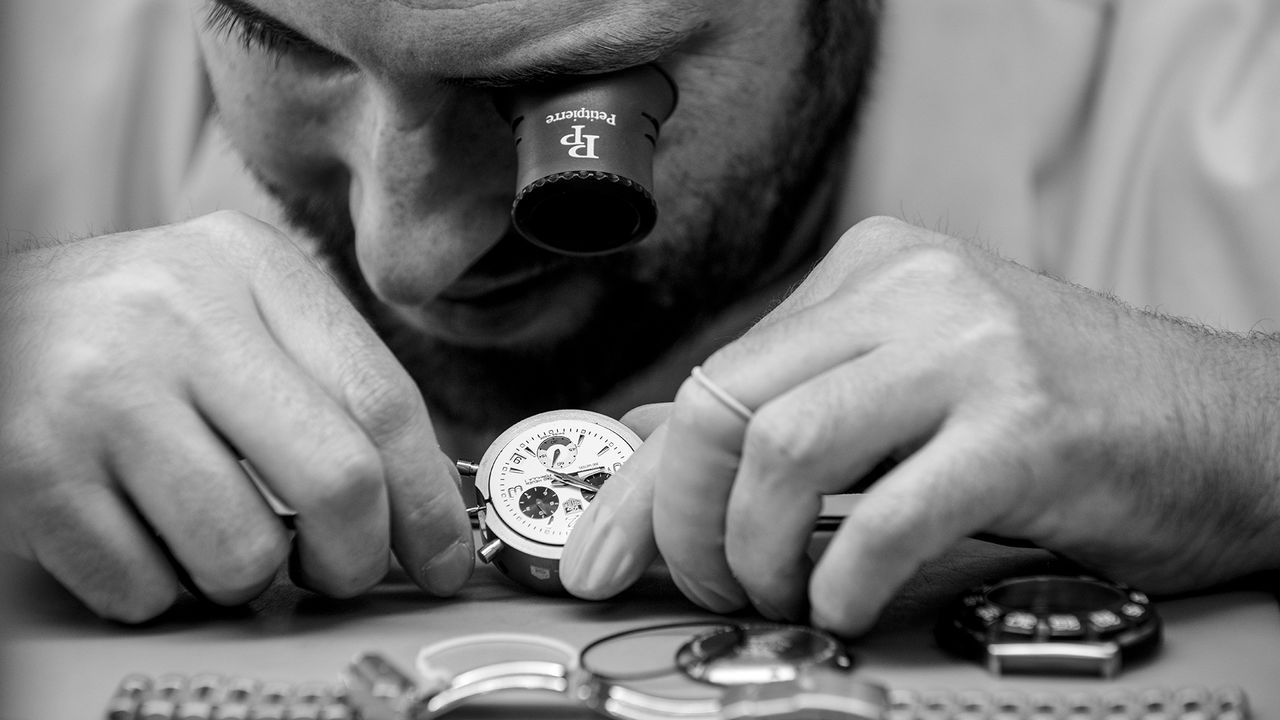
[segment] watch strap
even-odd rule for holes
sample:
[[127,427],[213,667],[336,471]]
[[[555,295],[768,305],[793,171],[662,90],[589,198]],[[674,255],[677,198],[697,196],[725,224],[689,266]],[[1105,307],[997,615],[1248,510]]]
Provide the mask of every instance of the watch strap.
[[[729,687],[718,702],[695,701],[703,711],[679,716],[707,719],[823,717],[828,720],[1247,720],[1251,717],[1246,693],[1238,687],[1115,688],[1102,691],[1041,692],[1006,689],[938,690],[885,689],[846,673],[830,672],[798,681]],[[103,716],[109,720],[132,720],[159,717],[187,720],[247,720],[251,718],[292,718],[314,720],[352,720],[356,718],[419,719],[445,714],[454,706],[442,706],[440,714],[426,710],[432,696],[375,652],[360,657],[361,673],[348,673],[345,683],[263,683],[254,679],[205,674],[190,676],[169,673],[154,678],[134,673],[122,679]],[[596,701],[586,703],[604,715],[619,718],[664,717],[632,692],[629,703],[608,705],[615,684],[587,682]],[[528,668],[522,666],[511,672],[508,684],[503,675],[483,674],[489,690],[530,689]],[[365,683],[368,692],[351,691],[351,682]],[[472,688],[452,688],[448,690],[470,698]]]

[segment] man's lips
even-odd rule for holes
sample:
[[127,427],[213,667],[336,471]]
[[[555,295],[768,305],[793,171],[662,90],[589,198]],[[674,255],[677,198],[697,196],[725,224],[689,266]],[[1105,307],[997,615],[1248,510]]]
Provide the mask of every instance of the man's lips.
[[501,275],[477,275],[469,272],[426,305],[407,312],[406,319],[427,333],[457,344],[479,347],[510,346],[533,342],[541,343],[575,332],[599,300],[599,286],[575,275],[575,267],[569,260],[550,265],[540,265]]
[[528,293],[541,283],[553,282],[563,274],[571,260],[533,245],[517,234],[513,228],[508,227],[502,238],[438,296],[438,300],[448,303],[476,305],[493,305],[508,301]]
[[446,302],[474,305],[500,305],[516,299],[547,283],[552,283],[562,278],[567,269],[565,260],[535,267],[529,267],[498,276],[489,275],[483,276],[469,273],[460,278],[448,287],[440,294],[439,299]]

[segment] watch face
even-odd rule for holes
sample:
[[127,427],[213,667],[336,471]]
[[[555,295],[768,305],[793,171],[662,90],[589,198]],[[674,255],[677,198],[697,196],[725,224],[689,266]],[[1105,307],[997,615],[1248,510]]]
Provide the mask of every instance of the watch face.
[[941,647],[958,654],[984,661],[993,672],[1097,673],[1109,677],[1119,671],[1122,657],[1127,660],[1151,653],[1160,643],[1161,622],[1147,595],[1128,586],[1088,576],[1036,575],[1010,578],[975,587],[956,599],[940,616],[934,633]]
[[495,445],[487,480],[487,497],[499,519],[522,537],[546,545],[564,545],[573,527],[605,480],[617,471],[638,445],[638,439],[624,426],[608,417],[582,411],[565,410],[536,416],[511,428]]

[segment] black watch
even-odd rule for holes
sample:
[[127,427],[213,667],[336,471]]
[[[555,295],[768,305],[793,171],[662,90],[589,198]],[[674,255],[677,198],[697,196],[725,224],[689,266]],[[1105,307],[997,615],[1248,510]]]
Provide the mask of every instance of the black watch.
[[1026,672],[1099,674],[1107,678],[1116,675],[1123,663],[1151,653],[1161,642],[1161,621],[1146,594],[1124,585],[1089,576],[1037,575],[998,580],[972,589],[960,596],[941,614],[934,633],[939,645],[950,652],[982,662],[994,673]]

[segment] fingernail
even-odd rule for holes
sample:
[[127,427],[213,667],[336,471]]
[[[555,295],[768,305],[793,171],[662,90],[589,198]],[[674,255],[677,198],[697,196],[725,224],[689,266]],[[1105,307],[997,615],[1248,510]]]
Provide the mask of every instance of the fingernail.
[[690,579],[674,573],[672,577],[683,593],[696,603],[710,611],[720,613],[726,613],[735,611],[741,608],[747,601],[742,590],[735,588],[723,588],[697,580]]
[[472,574],[474,565],[471,546],[460,539],[438,553],[422,567],[422,578],[428,589],[436,595],[445,596],[453,595],[465,584]]
[[752,606],[765,618],[772,621],[783,621],[787,619],[785,615],[777,610],[772,604],[747,592],[747,597]]
[[600,547],[599,561],[594,563],[587,575],[587,584],[603,592],[613,593],[619,590],[633,578],[631,576],[635,568],[636,558],[634,544],[626,533],[617,528],[608,528]]
[[595,530],[594,513],[590,510],[575,524],[560,561],[560,570],[562,581],[569,582],[580,576],[585,570],[593,554],[586,549],[593,546]]
[[563,580],[572,593],[585,599],[604,599],[617,593],[633,580],[637,560],[634,544],[626,533],[615,527],[606,526],[599,538],[588,537],[582,546],[591,550],[566,556],[562,561],[561,571]]
[[574,527],[560,563],[560,571],[562,582],[576,594],[580,591],[585,592],[589,589],[588,579],[594,566],[600,563],[601,554],[600,550],[605,540],[604,534],[609,530],[609,523],[617,512],[614,507],[597,500],[578,521]]

